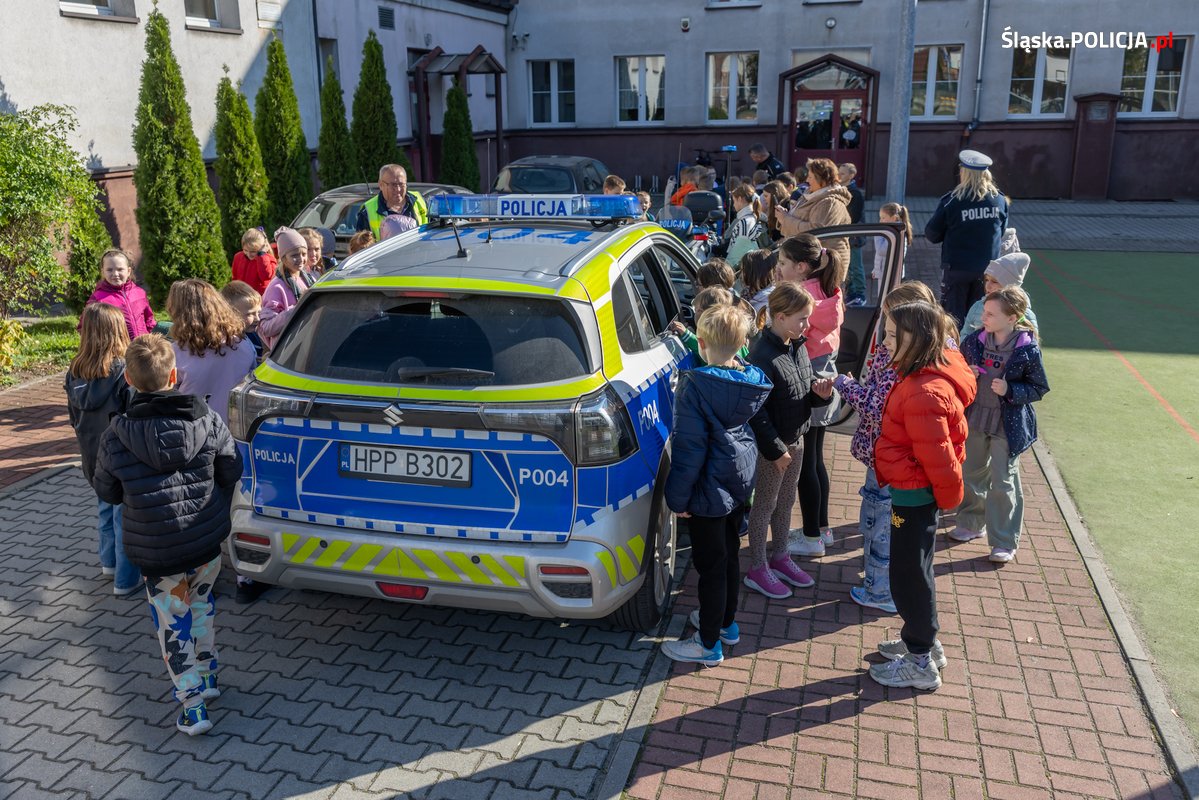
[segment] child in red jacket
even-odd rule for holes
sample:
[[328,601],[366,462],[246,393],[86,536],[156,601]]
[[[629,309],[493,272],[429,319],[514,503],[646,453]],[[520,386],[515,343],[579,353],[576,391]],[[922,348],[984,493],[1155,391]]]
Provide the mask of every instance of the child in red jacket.
[[965,409],[974,399],[978,385],[973,372],[950,339],[957,330],[942,310],[924,302],[900,305],[887,312],[884,341],[899,379],[891,391],[884,410],[880,435],[875,447],[875,467],[879,485],[889,487],[892,499],[890,576],[892,599],[903,622],[900,639],[880,643],[879,650],[889,661],[870,667],[870,676],[881,685],[935,690],[941,686],[940,669],[946,665],[944,651],[936,637],[938,630],[933,564],[938,511],[955,509],[963,498],[962,468],[967,432]]
[[270,248],[265,234],[260,228],[251,228],[244,233],[242,239],[242,251],[235,255],[231,266],[232,280],[245,282],[253,288],[261,296],[273,278],[277,267],[277,260]]

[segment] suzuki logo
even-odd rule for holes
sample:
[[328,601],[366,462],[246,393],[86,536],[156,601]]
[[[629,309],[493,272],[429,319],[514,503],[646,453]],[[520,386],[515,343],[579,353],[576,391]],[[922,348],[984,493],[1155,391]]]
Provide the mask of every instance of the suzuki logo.
[[392,404],[385,409],[383,415],[386,420],[391,426],[396,427],[401,425],[403,421],[403,411],[399,406]]

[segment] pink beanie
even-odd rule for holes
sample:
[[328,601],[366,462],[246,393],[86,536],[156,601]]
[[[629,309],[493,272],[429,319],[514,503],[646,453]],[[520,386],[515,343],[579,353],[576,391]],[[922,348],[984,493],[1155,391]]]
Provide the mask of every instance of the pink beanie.
[[307,240],[300,234],[296,231],[287,227],[282,227],[275,231],[275,239],[278,249],[278,255],[280,258],[297,249],[303,248],[307,248],[308,244]]

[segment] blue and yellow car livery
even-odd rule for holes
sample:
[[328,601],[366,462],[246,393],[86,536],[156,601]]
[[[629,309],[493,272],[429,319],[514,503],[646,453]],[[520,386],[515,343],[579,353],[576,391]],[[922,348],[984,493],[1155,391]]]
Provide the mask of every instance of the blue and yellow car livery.
[[688,311],[697,264],[677,239],[653,224],[635,222],[635,197],[446,196],[432,201],[433,223],[357,253],[305,294],[269,359],[230,395],[230,424],[244,456],[245,471],[234,500],[229,553],[238,572],[271,584],[458,607],[519,612],[543,618],[611,618],[628,627],[645,631],[656,624],[669,598],[674,561],[674,520],[660,494],[667,468],[674,376],[691,358],[665,326]]

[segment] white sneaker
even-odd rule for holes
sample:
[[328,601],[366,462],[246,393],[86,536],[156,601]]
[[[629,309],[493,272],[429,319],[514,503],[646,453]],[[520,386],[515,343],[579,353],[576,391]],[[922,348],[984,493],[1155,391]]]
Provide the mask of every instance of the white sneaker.
[[110,577],[115,575],[115,567],[109,567],[101,566],[101,575],[104,577]]
[[713,649],[709,650],[703,646],[698,631],[692,637],[679,641],[666,641],[662,646],[663,653],[673,660],[688,663],[697,663],[709,667],[715,666],[723,661],[723,656],[721,643],[718,639]]
[[958,526],[947,534],[953,540],[959,542],[968,542],[980,538],[985,535],[985,531],[975,531]]
[[[896,660],[901,659],[909,653],[908,649],[902,639],[881,641],[878,647],[878,652],[889,660]],[[942,643],[937,639],[933,644],[930,653],[932,660],[939,669],[944,669],[948,663]]]
[[821,529],[820,539],[821,543],[827,548],[834,544],[834,538],[832,529],[829,527]]
[[941,688],[942,682],[937,665],[930,656],[924,666],[919,665],[917,657],[909,653],[898,659],[872,665],[869,669],[870,677],[883,686],[896,687],[909,687],[929,691]]
[[1001,563],[1008,563],[1014,561],[1015,555],[1015,550],[1006,548],[994,547],[991,551],[989,558],[990,562]]
[[791,539],[788,546],[788,551],[791,555],[795,555],[811,557],[820,557],[825,555],[825,545],[820,537],[809,538],[801,534],[798,538]]

